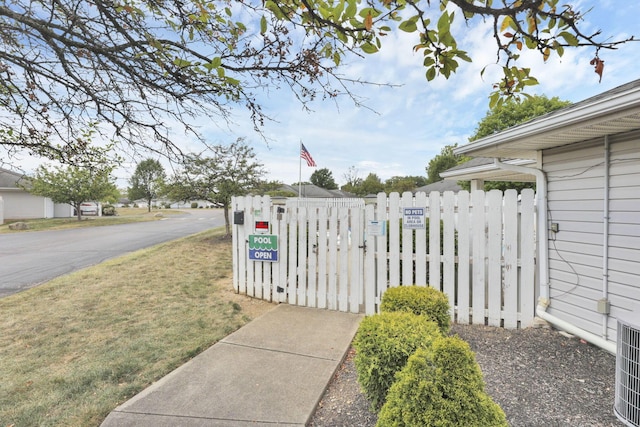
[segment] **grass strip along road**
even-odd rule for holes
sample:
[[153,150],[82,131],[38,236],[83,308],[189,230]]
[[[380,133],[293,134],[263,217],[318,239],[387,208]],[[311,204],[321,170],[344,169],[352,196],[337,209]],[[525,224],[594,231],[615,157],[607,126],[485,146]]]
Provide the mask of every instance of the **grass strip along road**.
[[223,229],[216,229],[143,250],[64,276],[42,285],[0,300],[0,426],[98,426],[111,410],[160,378],[271,307],[268,303],[244,297],[233,293],[231,269],[231,241],[223,238]]
[[[5,233],[13,233],[29,231],[58,230],[73,228],[77,228],[103,226],[123,224],[159,220],[168,215],[177,215],[184,214],[184,210],[155,209],[149,212],[145,209],[135,208],[118,208],[116,216],[103,216],[99,217],[85,216],[79,221],[77,217],[63,218],[34,219],[6,221],[4,224],[0,224],[0,234]],[[27,224],[28,230],[12,230],[9,225],[16,222],[23,222]]]

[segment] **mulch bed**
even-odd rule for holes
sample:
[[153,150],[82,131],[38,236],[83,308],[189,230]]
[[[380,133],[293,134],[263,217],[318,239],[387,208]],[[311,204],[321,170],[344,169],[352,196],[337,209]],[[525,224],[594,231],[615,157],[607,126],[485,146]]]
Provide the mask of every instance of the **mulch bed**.
[[[453,325],[452,331],[470,344],[483,373],[487,392],[505,411],[510,426],[529,427],[589,427],[624,426],[613,414],[615,371],[615,356],[603,350],[574,337],[569,337],[549,328],[531,328],[520,330],[512,330],[474,325]],[[344,427],[349,426],[374,427],[378,416],[371,412],[369,403],[360,390],[353,362],[353,349],[334,376],[308,426],[313,427]]]

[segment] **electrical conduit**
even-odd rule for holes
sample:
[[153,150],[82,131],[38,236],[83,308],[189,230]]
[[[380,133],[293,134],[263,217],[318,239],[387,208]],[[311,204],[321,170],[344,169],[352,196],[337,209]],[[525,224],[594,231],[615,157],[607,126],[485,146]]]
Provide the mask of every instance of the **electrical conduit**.
[[548,236],[547,213],[547,183],[546,174],[540,169],[507,164],[501,162],[498,158],[494,158],[494,163],[497,168],[522,173],[535,175],[536,179],[537,226],[538,250],[538,258],[540,285],[540,295],[536,309],[536,315],[556,327],[595,345],[613,354],[616,354],[616,344],[596,335],[575,326],[546,312],[550,299],[548,253],[549,255]]

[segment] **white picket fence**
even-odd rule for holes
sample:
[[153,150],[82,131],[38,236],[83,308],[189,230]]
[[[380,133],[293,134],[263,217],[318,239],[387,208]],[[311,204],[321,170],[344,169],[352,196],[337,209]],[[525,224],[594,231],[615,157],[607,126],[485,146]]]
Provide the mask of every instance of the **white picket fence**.
[[[535,241],[534,194],[532,190],[524,190],[519,197],[515,190],[494,191],[432,193],[379,194],[376,203],[352,206],[318,206],[317,202],[306,204],[302,201],[284,206],[273,205],[269,197],[234,197],[231,210],[244,213],[244,222],[233,226],[233,283],[237,292],[271,301],[336,310],[372,314],[378,311],[382,294],[390,287],[411,285],[432,286],[447,294],[452,308],[452,320],[461,323],[485,324],[513,328],[530,326],[534,317],[535,291]],[[263,234],[277,242],[277,261],[250,260],[249,242],[262,241]],[[403,208],[418,208],[428,219],[424,225],[401,226],[407,219]]]

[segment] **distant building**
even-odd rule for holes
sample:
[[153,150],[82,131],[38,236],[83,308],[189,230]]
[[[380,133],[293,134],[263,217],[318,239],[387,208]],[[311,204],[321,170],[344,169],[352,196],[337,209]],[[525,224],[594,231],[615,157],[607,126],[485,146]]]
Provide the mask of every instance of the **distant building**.
[[0,204],[0,224],[7,220],[26,219],[52,218],[57,217],[74,217],[74,210],[70,205],[54,203],[50,198],[32,195],[27,191],[22,188],[21,184],[28,182],[28,178],[23,174],[6,169],[0,167],[0,197],[3,201]]
[[413,193],[423,192],[427,194],[427,195],[432,192],[435,191],[442,193],[446,191],[451,191],[456,193],[462,189],[455,180],[443,180],[420,187],[416,188]]
[[330,190],[322,188],[313,184],[301,184],[299,193],[299,187],[296,185],[293,186],[284,184],[278,190],[295,194],[294,197],[313,198],[351,198],[356,197],[354,194],[344,191],[336,189],[334,190]]

